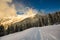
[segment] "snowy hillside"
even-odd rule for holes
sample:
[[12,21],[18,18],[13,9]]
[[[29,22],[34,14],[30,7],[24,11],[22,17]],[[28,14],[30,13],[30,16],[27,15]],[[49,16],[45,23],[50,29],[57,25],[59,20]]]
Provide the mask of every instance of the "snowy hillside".
[[60,40],[60,25],[54,25],[50,26],[40,27],[36,27],[25,30],[24,31],[11,34],[10,34],[6,36],[0,37],[0,40]]
[[27,13],[23,15],[19,15],[15,17],[14,16],[12,17],[6,17],[8,18],[5,17],[1,19],[0,20],[0,30],[1,28],[0,33],[0,37],[5,35],[9,35],[8,34],[17,32],[22,31],[29,28],[34,27],[41,27],[49,25],[60,24],[60,12],[59,12],[52,14],[42,15],[44,14],[41,15],[36,13],[31,9],[30,11],[29,9]]

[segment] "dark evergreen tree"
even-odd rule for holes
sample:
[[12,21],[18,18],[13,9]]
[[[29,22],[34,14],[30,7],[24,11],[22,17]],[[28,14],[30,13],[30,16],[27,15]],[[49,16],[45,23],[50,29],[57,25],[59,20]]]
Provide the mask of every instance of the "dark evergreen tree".
[[42,18],[42,22],[43,26],[45,25],[44,18]]
[[54,24],[53,19],[51,14],[48,14],[49,24],[52,25]]
[[3,36],[4,36],[4,26],[2,24],[0,27],[0,37]]
[[15,31],[16,32],[18,32],[18,28],[16,24]]
[[14,28],[11,24],[11,26],[9,26],[7,30],[8,34],[13,33],[14,33]]
[[56,17],[57,23],[58,25],[60,20],[58,19],[60,19],[59,16],[60,16],[58,12],[56,12]]
[[44,19],[45,23],[45,26],[49,25],[48,24],[48,18],[46,17],[45,21]]
[[39,27],[41,27],[42,26],[40,17],[39,19]]

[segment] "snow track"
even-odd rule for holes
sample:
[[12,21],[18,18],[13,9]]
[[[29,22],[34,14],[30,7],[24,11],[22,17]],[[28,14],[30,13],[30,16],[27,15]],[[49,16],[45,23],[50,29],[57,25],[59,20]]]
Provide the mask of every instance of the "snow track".
[[0,40],[60,40],[60,25],[54,25],[50,26],[40,27],[36,27],[25,30],[24,31],[11,34],[10,34],[6,36],[0,37]]

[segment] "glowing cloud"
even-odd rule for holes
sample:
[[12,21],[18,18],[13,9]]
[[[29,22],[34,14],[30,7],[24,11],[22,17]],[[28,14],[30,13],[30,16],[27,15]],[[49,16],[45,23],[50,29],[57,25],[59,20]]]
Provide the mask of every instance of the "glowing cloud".
[[7,2],[9,2],[9,3],[13,1],[11,0],[0,0],[0,18],[4,17],[15,16],[16,16],[16,11],[14,5],[13,3],[10,7]]

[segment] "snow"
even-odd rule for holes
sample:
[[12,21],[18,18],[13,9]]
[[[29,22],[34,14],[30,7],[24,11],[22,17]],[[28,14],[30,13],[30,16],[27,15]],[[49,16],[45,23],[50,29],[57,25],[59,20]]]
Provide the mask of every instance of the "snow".
[[19,32],[7,35],[7,36],[0,37],[0,40],[60,40],[60,24],[58,25],[54,25],[41,27],[36,27],[32,28]]

